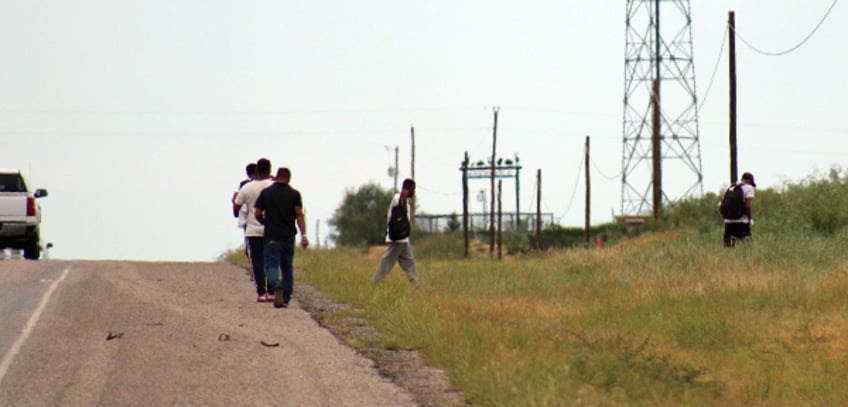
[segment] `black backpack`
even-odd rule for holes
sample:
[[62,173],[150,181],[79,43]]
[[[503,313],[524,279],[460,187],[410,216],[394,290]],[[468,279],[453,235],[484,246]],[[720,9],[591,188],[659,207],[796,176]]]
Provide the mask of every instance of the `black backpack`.
[[410,224],[407,213],[405,202],[399,204],[391,209],[391,215],[388,224],[388,231],[389,239],[393,241],[397,241],[405,239],[410,236]]
[[729,187],[725,192],[720,205],[720,212],[723,218],[732,220],[741,219],[746,214],[744,192],[741,185],[737,184]]

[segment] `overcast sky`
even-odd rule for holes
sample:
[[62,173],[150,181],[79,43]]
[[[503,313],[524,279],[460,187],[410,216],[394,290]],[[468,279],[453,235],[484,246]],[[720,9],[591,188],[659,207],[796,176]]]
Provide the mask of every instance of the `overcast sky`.
[[[416,173],[420,211],[441,214],[461,211],[460,163],[466,150],[477,161],[491,153],[492,106],[499,106],[498,150],[503,157],[521,156],[522,211],[533,210],[535,170],[543,170],[544,209],[566,226],[582,226],[584,206],[580,168],[585,135],[592,135],[593,224],[609,222],[621,209],[622,125],[626,2],[602,1],[321,1],[103,1],[7,0],[0,5],[0,166],[24,169],[33,186],[49,189],[50,196],[39,201],[44,209],[43,239],[55,244],[50,258],[79,259],[210,260],[242,242],[230,209],[230,199],[247,163],[263,157],[293,170],[292,185],[302,191],[311,237],[318,221],[322,237],[328,234],[327,222],[346,191],[372,181],[391,188],[387,168],[393,164],[394,146],[399,146],[401,178],[410,174],[410,125],[416,132]],[[819,30],[801,48],[783,56],[766,56],[738,42],[739,167],[755,173],[760,188],[779,186],[844,163],[846,155],[848,95],[848,9],[838,2]],[[701,101],[700,132],[705,191],[719,191],[728,177],[728,90],[727,55],[720,55],[729,10],[735,10],[739,35],[761,51],[780,52],[796,46],[815,28],[834,1],[751,0],[692,2],[697,88]],[[513,185],[506,181],[504,202],[514,202]],[[487,181],[471,182],[472,193],[489,187]],[[719,68],[708,97],[706,91],[720,54]],[[482,211],[482,204],[472,200],[472,210]]]

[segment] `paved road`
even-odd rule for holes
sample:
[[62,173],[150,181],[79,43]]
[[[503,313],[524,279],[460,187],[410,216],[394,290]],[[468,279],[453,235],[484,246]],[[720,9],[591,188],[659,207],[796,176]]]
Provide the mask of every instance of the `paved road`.
[[0,406],[162,406],[185,405],[222,406],[272,405],[279,406],[412,406],[410,394],[387,382],[371,368],[371,362],[339,343],[331,334],[319,327],[294,301],[289,309],[275,309],[269,304],[256,304],[251,284],[241,269],[224,263],[76,262],[5,260],[0,263],[0,336]]
[[41,263],[19,260],[7,260],[0,260],[0,317],[0,360],[0,375],[2,375],[3,365],[2,366],[3,355],[7,354],[25,329],[30,318],[40,304],[41,300],[55,280],[59,278],[66,264],[58,263]]

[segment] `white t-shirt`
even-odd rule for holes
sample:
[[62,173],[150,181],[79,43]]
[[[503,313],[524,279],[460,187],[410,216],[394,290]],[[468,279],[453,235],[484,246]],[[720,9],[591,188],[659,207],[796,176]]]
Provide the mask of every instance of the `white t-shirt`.
[[[399,205],[400,201],[400,193],[394,195],[386,215],[386,221],[387,225],[391,218],[392,207],[393,208]],[[385,239],[386,243],[396,242],[397,243],[408,243],[409,239],[408,237],[404,239],[393,241],[389,238],[388,233],[388,227],[387,227]],[[409,201],[408,197],[406,201],[407,211],[407,216],[411,213]]]
[[248,220],[248,214],[249,210],[248,205],[242,205],[239,211],[237,221],[237,225],[239,229],[243,229],[246,227]]
[[[742,188],[744,200],[755,197],[755,188],[749,184],[743,183],[737,183]],[[725,219],[725,223],[749,223],[750,219],[748,218],[747,213],[738,219]]]
[[242,205],[242,210],[246,205],[247,209],[247,222],[245,230],[245,236],[250,237],[262,237],[264,233],[264,226],[257,221],[255,217],[255,210],[254,206],[258,198],[261,191],[274,183],[273,178],[259,180],[254,180],[244,185],[239,191],[234,202],[238,205]]

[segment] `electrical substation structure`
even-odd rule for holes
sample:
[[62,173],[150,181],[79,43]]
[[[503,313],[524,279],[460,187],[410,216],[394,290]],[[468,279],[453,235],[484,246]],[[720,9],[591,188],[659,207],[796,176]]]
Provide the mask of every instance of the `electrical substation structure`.
[[[520,181],[519,174],[522,166],[511,160],[498,159],[496,163],[486,163],[480,161],[473,165],[469,163],[464,163],[460,170],[467,179],[489,179],[494,169],[494,178],[499,179],[510,178],[514,179],[516,192],[515,196],[516,202],[516,208],[515,215],[512,219],[515,227],[517,227],[520,214]],[[491,191],[492,194],[496,194],[496,191]]]
[[[703,192],[703,182],[699,136],[698,112],[691,28],[691,9],[689,0],[627,0],[623,127],[622,189],[621,204],[622,215],[652,215],[657,220],[663,202],[672,202]],[[669,175],[663,183],[663,174]]]

